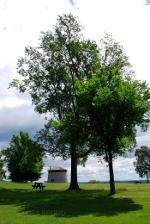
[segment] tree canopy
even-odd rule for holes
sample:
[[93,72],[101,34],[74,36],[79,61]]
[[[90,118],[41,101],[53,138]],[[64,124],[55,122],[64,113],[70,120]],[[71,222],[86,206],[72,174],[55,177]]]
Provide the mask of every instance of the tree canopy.
[[136,149],[135,153],[136,161],[134,163],[135,169],[137,173],[138,173],[140,177],[145,177],[145,175],[147,179],[147,183],[149,182],[150,170],[150,148],[146,146],[141,146],[140,148]]
[[9,145],[10,146],[3,150],[3,153],[5,157],[5,161],[7,162],[8,170],[10,173],[10,179],[13,181],[19,182],[28,181],[33,181],[39,179],[41,175],[41,171],[43,167],[43,163],[42,159],[43,153],[43,149],[41,146],[31,139],[27,132],[20,132],[18,136],[14,135],[13,135]]
[[42,32],[39,41],[39,45],[35,48],[30,46],[25,48],[25,57],[18,60],[18,73],[22,76],[22,80],[14,79],[11,85],[19,89],[21,92],[28,91],[30,94],[36,110],[40,113],[53,112],[53,115],[57,117],[62,118],[66,112],[77,112],[76,104],[75,87],[75,81],[80,80],[82,81],[93,75],[99,66],[99,54],[97,46],[94,41],[86,40],[82,37],[81,31],[81,27],[76,18],[70,14],[68,15],[59,16],[56,24],[53,31]]

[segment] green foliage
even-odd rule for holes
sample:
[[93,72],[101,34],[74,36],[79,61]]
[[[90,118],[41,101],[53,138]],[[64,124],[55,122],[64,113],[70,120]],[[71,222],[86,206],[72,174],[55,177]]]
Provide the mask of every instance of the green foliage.
[[36,138],[38,142],[41,142],[46,152],[50,153],[54,158],[58,156],[63,156],[61,157],[65,160],[69,158],[70,158],[70,142],[65,140],[65,136],[63,136],[63,134],[60,129],[61,129],[62,122],[58,120],[50,120],[44,127],[42,130],[37,133]]
[[43,166],[42,158],[43,154],[43,150],[41,146],[34,141],[29,137],[28,133],[24,132],[19,132],[21,133],[17,136],[13,135],[11,140],[10,143],[9,147],[3,150],[3,153],[8,166],[8,170],[10,173],[10,179],[12,179],[12,181],[22,182],[23,181],[31,181],[36,180],[40,177]]
[[4,177],[5,179],[5,172],[3,168],[4,168],[4,162],[2,158],[2,153],[0,151],[0,179],[1,181]]
[[99,54],[97,46],[95,42],[88,40],[84,40],[81,33],[81,27],[78,22],[76,18],[70,14],[58,17],[57,23],[53,31],[42,32],[41,34],[39,46],[35,47],[27,47],[25,50],[25,57],[18,60],[18,73],[22,76],[22,80],[13,80],[11,86],[18,88],[21,92],[28,91],[30,94],[36,110],[40,113],[52,112],[57,117],[62,118],[66,112],[71,112],[75,113],[77,109],[76,106],[76,101],[75,90],[74,86],[77,79],[82,81],[94,74],[97,69],[99,65]]
[[150,175],[150,148],[149,148],[146,146],[142,146],[138,149],[137,148],[135,154],[136,158],[136,161],[134,163],[135,169],[137,173],[138,173],[140,177],[145,177],[146,175],[147,179],[147,183]]
[[91,152],[90,148],[88,144],[88,132],[87,132],[83,129],[86,128],[85,123],[82,119],[76,119],[72,116],[72,112],[65,117],[61,120],[50,120],[40,132],[38,132],[36,136],[37,140],[43,144],[46,151],[50,153],[54,157],[58,156],[62,156],[64,158],[62,159],[67,159],[71,157],[70,145],[72,141],[73,142],[74,142],[76,146],[76,155],[78,159],[78,164],[80,164],[84,165],[87,159],[87,155]]
[[91,180],[87,183],[94,184],[100,183],[100,181],[95,180]]
[[95,133],[96,131],[98,139],[101,144],[101,150],[107,151],[111,150],[114,155],[118,154],[123,153],[122,149],[124,150],[130,146],[135,143],[136,125],[146,128],[149,122],[149,116],[150,106],[149,102],[150,98],[150,89],[147,83],[141,81],[135,80],[132,74],[133,73],[129,68],[129,63],[126,56],[123,53],[122,49],[119,44],[115,43],[109,36],[108,39],[103,39],[103,53],[101,57],[102,66],[100,70],[90,79],[82,83],[78,81],[76,84],[78,100],[78,104],[80,109],[80,113],[83,113],[84,116],[88,116],[91,124],[91,127]]

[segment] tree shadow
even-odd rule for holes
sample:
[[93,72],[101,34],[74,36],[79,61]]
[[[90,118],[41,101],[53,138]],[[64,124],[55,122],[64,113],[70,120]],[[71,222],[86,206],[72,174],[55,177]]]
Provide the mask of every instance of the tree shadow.
[[87,215],[100,216],[112,216],[116,215],[120,213],[125,213],[142,209],[141,205],[137,204],[130,198],[112,197],[108,196],[108,191],[102,190],[83,190],[79,192],[60,191],[52,190],[37,191],[33,191],[18,189],[14,190],[6,189],[0,189],[0,194],[1,196],[0,201],[0,205],[14,204],[20,207],[20,212],[27,212],[28,214],[49,215],[53,215],[57,217],[74,217]]

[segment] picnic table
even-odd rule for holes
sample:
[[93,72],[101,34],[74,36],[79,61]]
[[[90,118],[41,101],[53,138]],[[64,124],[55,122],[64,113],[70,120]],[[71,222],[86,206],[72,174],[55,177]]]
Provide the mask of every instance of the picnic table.
[[40,188],[38,189],[43,190],[44,186],[45,187],[42,182],[35,182],[33,186],[32,184],[33,189],[37,189]]

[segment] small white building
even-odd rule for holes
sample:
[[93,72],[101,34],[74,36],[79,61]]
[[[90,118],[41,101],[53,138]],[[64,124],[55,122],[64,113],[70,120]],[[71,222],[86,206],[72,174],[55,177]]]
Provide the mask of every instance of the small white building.
[[50,166],[50,169],[48,171],[48,178],[47,182],[52,183],[67,183],[67,170],[61,167],[55,167],[51,168]]

